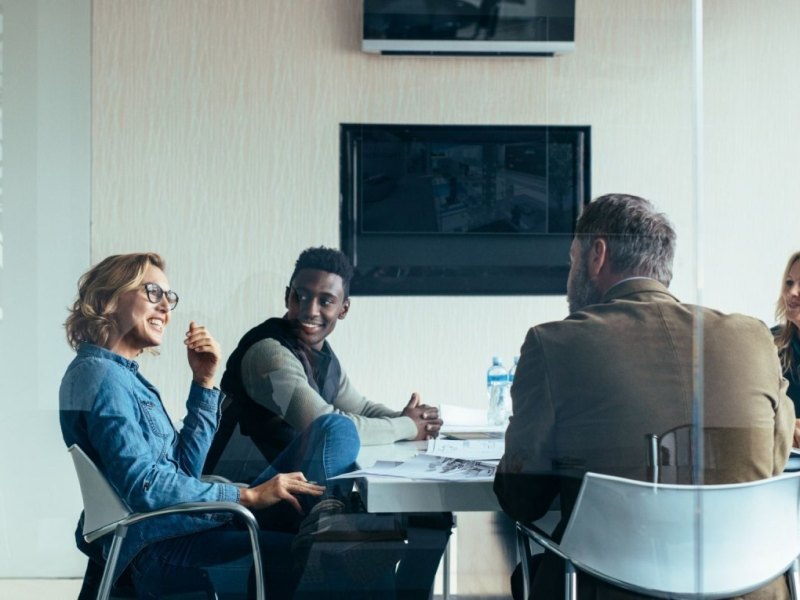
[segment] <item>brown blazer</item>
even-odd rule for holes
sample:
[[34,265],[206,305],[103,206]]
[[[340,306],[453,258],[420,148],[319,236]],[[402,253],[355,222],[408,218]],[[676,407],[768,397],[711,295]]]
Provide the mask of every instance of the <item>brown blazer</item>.
[[[695,319],[702,317],[704,352],[702,407],[704,426],[731,432],[713,448],[706,447],[705,483],[739,482],[769,477],[782,471],[790,451],[795,417],[769,329],[760,321],[741,315],[726,315],[709,309],[680,303],[664,286],[654,280],[637,278],[624,281],[611,288],[601,304],[591,305],[559,322],[546,323],[530,329],[524,342],[512,390],[513,415],[506,434],[506,449],[493,486],[503,510],[516,520],[530,522],[543,516],[559,494],[563,517],[554,534],[559,538],[571,513],[583,473],[591,471],[647,481],[645,434],[662,432],[693,422]],[[549,553],[534,577],[533,592],[535,600],[547,600],[563,597],[563,564]],[[583,576],[579,583],[580,599],[643,598]],[[747,599],[789,597],[782,577],[766,588],[747,595]]]

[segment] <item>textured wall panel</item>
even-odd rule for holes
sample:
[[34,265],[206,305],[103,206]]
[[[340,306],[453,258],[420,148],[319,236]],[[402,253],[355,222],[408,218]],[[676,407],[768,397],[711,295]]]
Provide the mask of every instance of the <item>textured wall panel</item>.
[[[160,358],[144,359],[146,371],[161,388],[170,408],[179,416],[189,374],[179,341],[190,317],[208,323],[229,352],[242,333],[259,319],[282,312],[283,289],[297,253],[311,244],[338,244],[338,125],[343,122],[590,124],[593,128],[593,192],[629,191],[651,196],[676,220],[683,236],[691,236],[691,17],[689,0],[648,2],[638,0],[578,1],[577,52],[554,59],[381,57],[360,52],[360,4],[359,0],[94,0],[93,179],[93,259],[115,252],[154,249],[167,258],[171,283],[183,298]],[[400,408],[414,389],[428,402],[446,401],[478,406],[485,404],[483,375],[493,353],[508,360],[517,352],[528,326],[565,316],[567,304],[559,297],[494,298],[440,297],[436,298],[354,298],[352,311],[331,339],[356,385],[369,397]],[[691,290],[692,272],[675,280]]]

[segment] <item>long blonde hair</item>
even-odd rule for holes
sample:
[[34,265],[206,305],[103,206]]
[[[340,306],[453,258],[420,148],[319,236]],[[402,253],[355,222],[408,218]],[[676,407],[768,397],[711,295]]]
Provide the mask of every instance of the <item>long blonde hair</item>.
[[109,256],[82,275],[79,281],[78,295],[64,324],[68,342],[75,350],[83,341],[104,347],[117,327],[114,315],[120,295],[141,286],[147,266],[152,265],[164,271],[165,261],[156,253],[134,253]]
[[780,329],[775,336],[775,341],[780,357],[783,370],[787,371],[795,367],[799,357],[794,356],[791,344],[792,340],[798,336],[798,328],[796,324],[788,320],[786,314],[786,307],[783,295],[786,281],[792,267],[800,258],[800,251],[796,251],[790,256],[784,271],[779,296],[776,305],[775,313],[776,321],[780,325]]

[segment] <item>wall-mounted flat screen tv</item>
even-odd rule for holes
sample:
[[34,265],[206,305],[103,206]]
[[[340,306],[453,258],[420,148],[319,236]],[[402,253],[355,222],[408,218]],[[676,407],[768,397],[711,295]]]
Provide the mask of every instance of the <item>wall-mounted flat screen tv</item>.
[[425,125],[342,124],[341,129],[341,248],[352,260],[356,272],[350,289],[353,295],[450,295],[565,294],[569,262],[569,248],[577,219],[590,197],[590,126]]

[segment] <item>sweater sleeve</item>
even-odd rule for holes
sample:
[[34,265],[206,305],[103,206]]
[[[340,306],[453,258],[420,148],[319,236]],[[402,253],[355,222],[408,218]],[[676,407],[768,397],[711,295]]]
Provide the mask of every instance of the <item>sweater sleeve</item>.
[[242,380],[246,391],[251,398],[271,411],[282,416],[293,428],[300,430],[305,429],[315,418],[328,413],[337,412],[349,418],[354,422],[363,445],[385,444],[405,439],[413,439],[416,435],[416,428],[412,420],[382,405],[369,402],[354,390],[343,371],[340,382],[339,391],[333,405],[328,404],[308,383],[302,364],[289,350],[273,339],[264,339],[255,344],[246,352],[242,362]]

